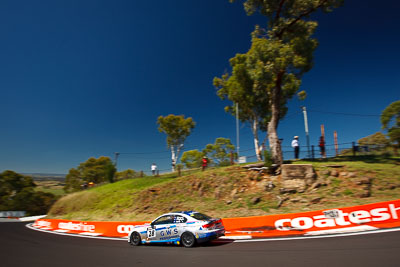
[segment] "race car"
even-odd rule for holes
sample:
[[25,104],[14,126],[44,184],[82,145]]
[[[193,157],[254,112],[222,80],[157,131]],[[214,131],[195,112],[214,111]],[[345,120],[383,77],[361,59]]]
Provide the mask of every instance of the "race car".
[[201,213],[193,211],[181,211],[179,212],[173,212],[164,214],[158,217],[149,224],[135,226],[128,236],[128,242],[132,245],[136,246],[148,243],[171,243],[179,245],[181,244],[186,247],[192,247],[197,244],[207,242],[216,239],[225,234],[225,230],[221,219],[215,219]]

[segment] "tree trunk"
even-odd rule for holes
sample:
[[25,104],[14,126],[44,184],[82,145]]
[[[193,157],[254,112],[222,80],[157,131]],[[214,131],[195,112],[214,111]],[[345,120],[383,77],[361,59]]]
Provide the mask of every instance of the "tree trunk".
[[175,152],[175,146],[173,145],[170,146],[171,150],[172,167],[172,172],[176,171],[176,166],[177,162],[181,149],[183,146],[183,144],[179,144],[181,145],[177,145],[176,150]]
[[176,164],[179,157],[179,156],[181,149],[183,146],[182,144],[181,144],[177,146],[177,151],[175,157],[175,166],[174,167],[176,171]]
[[272,159],[275,164],[281,165],[283,162],[281,147],[277,132],[277,128],[279,123],[280,115],[281,85],[283,74],[281,71],[277,76],[276,84],[275,88],[272,89],[270,102],[271,106],[271,118],[268,124],[268,136],[271,153]]
[[252,126],[252,130],[254,138],[255,151],[256,153],[257,159],[258,161],[262,161],[261,150],[262,152],[262,146],[261,148],[259,144],[258,131],[258,121],[255,119],[253,122]]
[[176,164],[176,158],[175,149],[173,145],[171,145],[171,152],[172,168],[172,172],[176,171],[175,170]]
[[272,118],[268,125],[268,136],[271,153],[271,156],[274,163],[275,164],[281,165],[283,163],[283,159],[282,154],[280,142],[278,137],[276,129],[273,125],[274,125],[274,122]]

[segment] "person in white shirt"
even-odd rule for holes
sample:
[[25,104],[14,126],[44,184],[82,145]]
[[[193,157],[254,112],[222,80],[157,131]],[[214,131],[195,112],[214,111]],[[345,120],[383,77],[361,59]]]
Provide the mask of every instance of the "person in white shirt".
[[152,175],[154,176],[156,174],[157,166],[154,162],[151,166]]
[[291,144],[291,145],[294,149],[295,160],[296,159],[300,158],[299,157],[299,143],[298,138],[299,138],[298,136],[294,136],[294,138]]

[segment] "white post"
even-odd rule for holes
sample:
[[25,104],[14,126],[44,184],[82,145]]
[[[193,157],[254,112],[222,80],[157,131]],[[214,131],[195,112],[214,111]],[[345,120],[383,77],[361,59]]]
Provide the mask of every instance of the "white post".
[[306,107],[303,106],[302,108],[304,117],[305,130],[307,143],[308,158],[310,158],[310,144],[309,137],[308,120]]
[[239,145],[239,106],[237,102],[236,104],[236,132],[237,138],[236,142],[237,146],[237,156],[239,160],[240,143]]

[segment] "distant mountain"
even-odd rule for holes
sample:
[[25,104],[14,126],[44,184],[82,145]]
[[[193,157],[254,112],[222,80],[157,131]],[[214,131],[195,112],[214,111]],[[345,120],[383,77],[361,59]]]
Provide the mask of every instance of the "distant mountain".
[[51,180],[64,181],[66,176],[66,174],[62,174],[44,173],[22,173],[23,175],[30,176],[35,180],[41,181],[42,180]]

